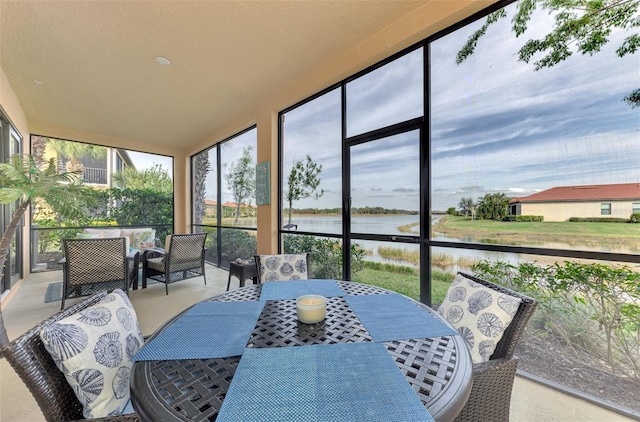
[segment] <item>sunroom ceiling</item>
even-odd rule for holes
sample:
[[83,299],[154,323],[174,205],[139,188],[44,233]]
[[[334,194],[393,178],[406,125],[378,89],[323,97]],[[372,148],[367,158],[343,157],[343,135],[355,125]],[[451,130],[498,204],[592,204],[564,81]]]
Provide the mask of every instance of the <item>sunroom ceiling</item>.
[[[183,147],[198,143],[232,119],[247,115],[259,105],[309,71],[344,53],[391,23],[432,1],[396,0],[334,1],[60,1],[0,0],[0,63],[32,127],[57,127],[150,144]],[[172,61],[169,66],[160,65],[153,59],[161,55]]]

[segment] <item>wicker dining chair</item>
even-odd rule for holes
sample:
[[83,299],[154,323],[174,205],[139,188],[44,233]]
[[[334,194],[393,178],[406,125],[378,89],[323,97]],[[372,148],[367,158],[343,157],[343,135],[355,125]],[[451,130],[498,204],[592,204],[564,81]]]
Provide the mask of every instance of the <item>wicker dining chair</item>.
[[60,261],[63,267],[63,291],[61,305],[62,310],[65,305],[65,299],[92,295],[101,290],[105,289],[109,291],[119,288],[128,294],[129,286],[137,281],[137,271],[139,264],[139,254],[137,250],[127,253],[126,246],[126,240],[123,236],[118,238],[90,239],[63,239],[63,245],[65,257]]
[[459,422],[484,422],[489,421],[496,422],[509,422],[509,415],[512,390],[519,359],[514,356],[514,352],[527,324],[537,305],[537,301],[529,297],[493,283],[478,278],[461,272],[459,274],[475,282],[501,293],[520,298],[521,302],[511,322],[505,331],[494,352],[487,362],[473,364],[473,384],[470,396],[463,409],[455,420]]
[[[9,343],[0,343],[0,350],[2,357],[6,358],[34,397],[47,421],[54,422],[71,421],[83,419],[83,407],[63,374],[58,368],[40,338],[40,331],[45,327],[82,310],[98,302],[107,295],[107,291],[102,291],[52,316]],[[104,422],[113,421],[139,421],[134,413],[120,416],[92,419],[96,421]]]
[[144,251],[142,260],[143,264],[143,271],[144,287],[146,283],[146,277],[160,282],[165,283],[166,294],[168,295],[168,285],[178,281],[195,277],[203,276],[206,286],[205,259],[206,250],[205,246],[207,233],[199,233],[197,234],[174,234],[167,237],[167,242],[166,249],[154,248]]
[[305,253],[299,254],[286,254],[264,255],[256,255],[254,258],[255,260],[259,283],[273,281],[293,280],[310,278],[310,254]]

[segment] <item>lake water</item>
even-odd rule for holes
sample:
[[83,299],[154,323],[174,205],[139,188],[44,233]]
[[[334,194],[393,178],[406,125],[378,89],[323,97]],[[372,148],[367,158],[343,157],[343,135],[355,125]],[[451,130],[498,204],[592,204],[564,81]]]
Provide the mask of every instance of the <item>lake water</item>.
[[[351,225],[353,233],[382,234],[396,234],[400,235],[404,234],[397,228],[406,225],[419,222],[419,215],[391,215],[389,216],[360,216],[352,217],[352,221]],[[321,233],[342,234],[342,221],[341,216],[306,216],[304,217],[292,217],[292,224],[297,224],[297,230],[302,231],[308,231]]]
[[[417,223],[421,217],[417,215],[393,215],[389,216],[352,216],[352,233],[399,235],[417,235],[419,228],[416,224],[410,233],[400,232],[399,227]],[[522,261],[544,260],[548,258],[510,253],[502,253],[487,251],[447,248],[433,248],[434,253],[448,254],[457,257],[480,260],[484,259],[491,260],[500,260],[515,263]],[[297,230],[321,233],[342,234],[342,222],[340,216],[305,216],[292,218],[292,223],[298,225]],[[392,242],[364,241],[357,240],[361,245],[373,253],[365,258],[369,260],[381,262],[399,263],[384,259],[378,254],[378,247],[385,246],[412,251],[419,249],[419,244],[407,244]],[[580,249],[607,252],[633,253],[622,242],[617,248],[581,245]],[[533,246],[562,249],[576,249],[576,246],[564,243],[555,242],[541,245],[529,245]],[[469,242],[473,240],[450,238],[442,235],[432,237],[432,240],[460,242]],[[432,216],[432,223],[438,220],[442,216]]]
[[[410,232],[403,232],[398,228],[419,222],[420,217],[416,215],[393,215],[389,216],[352,216],[352,233],[398,235],[402,236],[413,235],[418,235],[419,226],[412,227]],[[342,234],[342,222],[340,216],[305,216],[292,218],[292,224],[298,224],[297,230],[321,233]],[[419,244],[360,240],[354,241],[370,252],[364,259],[376,262],[382,262],[412,266],[410,263],[382,258],[378,252],[378,248],[384,246],[403,250],[410,252],[419,250]],[[514,263],[521,260],[519,254],[498,253],[494,252],[445,248],[434,248],[432,252],[477,260],[486,259],[494,260],[498,259]],[[453,239],[440,236],[433,240],[461,241],[459,239]],[[437,220],[441,216],[434,216],[432,221]]]

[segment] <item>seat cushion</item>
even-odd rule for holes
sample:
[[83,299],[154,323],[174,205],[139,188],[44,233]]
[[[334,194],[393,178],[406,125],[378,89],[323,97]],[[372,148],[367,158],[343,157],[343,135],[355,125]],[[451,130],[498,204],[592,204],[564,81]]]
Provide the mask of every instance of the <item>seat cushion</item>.
[[261,278],[263,282],[287,280],[295,280],[308,279],[307,257],[306,254],[279,254],[277,255],[260,255],[261,272],[262,276]]
[[147,260],[147,265],[148,267],[160,272],[165,272],[164,255],[163,257],[155,258],[151,258]]
[[113,238],[121,236],[121,230],[117,228],[113,229],[103,228],[87,228],[83,229],[83,234],[98,234],[100,238]]
[[77,233],[76,236],[76,238],[81,239],[98,239],[103,238],[103,234],[101,233]]
[[438,311],[443,316],[455,327],[463,338],[470,351],[473,362],[479,363],[488,361],[493,353],[505,330],[511,322],[521,303],[521,299],[492,289],[458,274],[452,283],[443,302]]
[[116,289],[98,303],[42,329],[40,335],[45,347],[73,389],[83,408],[84,418],[93,418],[120,415],[129,400],[129,381],[132,364],[131,358],[143,344],[143,338],[133,306],[122,290]]
[[120,229],[110,229],[102,228],[98,229],[86,228],[82,232],[77,234],[76,238],[90,239],[97,238],[110,238],[125,237],[125,246],[127,251],[130,251],[130,239],[125,235],[124,235]]

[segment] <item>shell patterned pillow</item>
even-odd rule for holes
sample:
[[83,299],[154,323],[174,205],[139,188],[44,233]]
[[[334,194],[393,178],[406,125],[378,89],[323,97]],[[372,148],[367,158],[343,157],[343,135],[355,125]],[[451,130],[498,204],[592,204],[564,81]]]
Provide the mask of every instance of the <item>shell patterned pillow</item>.
[[280,254],[278,255],[261,255],[260,259],[262,279],[263,282],[289,280],[303,280],[308,279],[307,254]]
[[518,309],[522,299],[496,291],[465,277],[458,273],[448,290],[445,300],[437,311],[454,326],[463,338],[470,352],[474,363],[485,362],[489,360],[495,349]]
[[40,336],[47,350],[67,380],[83,407],[84,418],[95,418],[121,415],[129,400],[129,382],[132,363],[131,358],[140,348],[144,341],[133,306],[122,290],[117,289],[97,303],[46,327],[40,332]]

